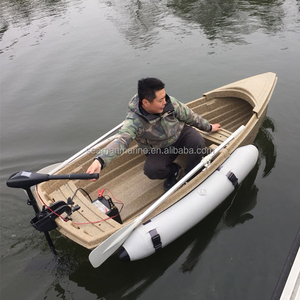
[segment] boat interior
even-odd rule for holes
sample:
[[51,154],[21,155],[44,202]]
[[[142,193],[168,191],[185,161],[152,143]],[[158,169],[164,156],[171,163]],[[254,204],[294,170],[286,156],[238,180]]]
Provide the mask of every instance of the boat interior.
[[[128,154],[128,161],[120,167],[124,170],[118,170],[119,165],[118,161],[114,162],[114,166],[110,166],[107,172],[101,172],[101,177],[98,182],[100,187],[112,191],[114,196],[125,204],[122,210],[121,215],[124,222],[138,212],[140,213],[150,204],[164,193],[163,184],[163,180],[150,180],[143,174],[143,169],[145,158],[144,153],[136,156]],[[252,116],[252,108],[247,102],[236,99],[225,99],[220,98],[209,101],[209,103],[198,101],[194,103],[195,107],[190,107],[197,113],[201,115],[211,123],[221,123],[223,128],[220,132],[213,134],[208,134],[200,131],[198,132],[204,136],[207,148],[214,149],[227,138],[239,127],[246,124]],[[185,167],[185,156],[181,154],[175,161],[184,169]],[[96,194],[91,185],[91,192],[95,198]]]
[[[39,185],[36,191],[40,200],[48,205],[59,200],[67,201],[68,197],[74,197],[73,200],[81,208],[72,214],[72,222],[67,222],[57,221],[62,223],[59,229],[61,232],[87,248],[93,248],[102,241],[98,239],[93,241],[94,237],[103,235],[105,239],[105,233],[120,227],[121,225],[113,219],[107,219],[107,215],[94,206],[90,201],[97,198],[99,189],[104,189],[104,197],[110,197],[120,212],[121,220],[125,223],[135,217],[143,211],[164,193],[163,184],[163,180],[151,180],[146,177],[143,172],[143,167],[145,159],[145,154],[132,151],[137,147],[135,142],[133,142],[130,149],[112,162],[110,165],[102,170],[99,180],[95,181],[71,181],[61,180],[46,182]],[[206,96],[186,104],[193,110],[211,123],[219,123],[223,126],[221,131],[214,133],[198,132],[204,137],[207,149],[214,149],[226,139],[241,125],[246,125],[254,114],[252,106],[246,101],[239,98],[229,97],[213,98],[207,101]],[[75,161],[58,172],[57,174],[76,173],[84,173],[92,162],[94,155],[88,153]],[[185,156],[180,154],[176,160],[179,165],[184,169],[185,163]],[[64,231],[65,226],[69,226],[68,231]],[[85,191],[89,194],[90,198],[86,195]],[[119,200],[123,203],[122,208]],[[106,146],[105,142],[101,147]]]

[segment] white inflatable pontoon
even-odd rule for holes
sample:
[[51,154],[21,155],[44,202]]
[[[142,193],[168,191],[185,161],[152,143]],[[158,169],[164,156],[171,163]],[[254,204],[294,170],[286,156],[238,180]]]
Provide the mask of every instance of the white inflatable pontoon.
[[[254,167],[258,158],[258,151],[256,147],[252,145],[248,145],[243,147],[236,149],[224,163],[210,176],[194,190],[168,209],[136,228],[120,249],[119,254],[119,258],[124,261],[132,261],[141,259],[147,257],[166,246],[193,227],[202,220],[228,197]],[[189,207],[189,214],[184,218],[184,211]]]

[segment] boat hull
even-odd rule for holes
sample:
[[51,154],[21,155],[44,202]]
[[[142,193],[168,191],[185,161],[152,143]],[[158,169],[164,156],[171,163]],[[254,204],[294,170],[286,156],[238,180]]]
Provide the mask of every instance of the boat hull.
[[138,227],[134,231],[124,243],[119,252],[119,259],[126,261],[132,261],[141,259],[150,256],[158,250],[166,246],[197,224],[225,200],[234,190],[236,185],[240,183],[254,167],[258,158],[258,151],[256,147],[252,145],[248,145],[243,147],[236,149],[224,163],[208,178],[190,193],[168,209]]

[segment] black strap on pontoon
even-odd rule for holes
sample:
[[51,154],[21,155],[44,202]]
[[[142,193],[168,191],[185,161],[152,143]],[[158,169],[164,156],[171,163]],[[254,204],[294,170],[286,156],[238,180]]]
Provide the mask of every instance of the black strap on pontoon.
[[238,186],[238,179],[233,172],[229,171],[226,175],[230,182],[232,183],[235,188]]
[[150,231],[149,232],[149,233],[151,237],[152,242],[155,249],[155,251],[157,251],[162,248],[162,245],[160,236],[157,231],[158,230],[154,229]]
[[[157,251],[162,248],[162,245],[160,236],[156,229],[153,229],[149,231],[149,233],[151,237],[152,243],[155,250],[156,251]],[[150,220],[149,220],[146,222],[142,224],[145,225],[152,221]]]

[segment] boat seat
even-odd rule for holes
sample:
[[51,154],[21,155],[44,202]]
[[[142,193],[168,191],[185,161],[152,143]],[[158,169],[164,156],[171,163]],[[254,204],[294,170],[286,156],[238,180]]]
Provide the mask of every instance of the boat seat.
[[232,133],[232,132],[223,128],[219,131],[211,133],[209,132],[200,131],[202,136],[203,136],[206,141],[206,146],[209,147],[213,144],[217,145],[217,146],[219,145],[227,139]]
[[214,150],[219,146],[215,144],[211,144],[208,148]]

